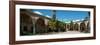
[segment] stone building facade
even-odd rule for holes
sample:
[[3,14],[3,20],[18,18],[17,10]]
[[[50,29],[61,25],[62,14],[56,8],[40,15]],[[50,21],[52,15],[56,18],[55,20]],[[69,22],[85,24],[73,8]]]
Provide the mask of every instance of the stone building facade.
[[[41,16],[41,15],[31,12],[31,10],[27,10],[27,9],[20,9],[20,29],[21,31],[20,32],[22,32],[20,33],[21,35],[28,35],[28,32],[31,33],[32,35],[37,33],[43,33],[43,32],[46,32],[46,27],[47,27],[49,19],[50,20],[51,19],[44,16]],[[25,31],[27,34],[24,34]],[[22,34],[21,33],[22,33]]]

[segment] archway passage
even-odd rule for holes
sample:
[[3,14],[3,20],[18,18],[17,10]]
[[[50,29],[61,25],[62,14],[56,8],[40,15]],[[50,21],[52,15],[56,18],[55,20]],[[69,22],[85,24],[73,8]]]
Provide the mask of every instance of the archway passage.
[[70,25],[67,25],[66,29],[67,27],[67,30],[70,30]]
[[86,26],[85,22],[82,22],[80,25],[80,30],[81,32],[85,32],[86,30]]
[[76,22],[74,25],[74,30],[78,31],[79,29],[78,28],[79,26]]
[[37,34],[45,33],[46,32],[46,28],[45,21],[43,18],[38,18],[35,24],[36,35]]
[[73,31],[74,30],[74,26],[73,21],[71,21],[70,26],[70,31]]
[[20,13],[20,33],[21,37],[23,35],[32,35],[33,33],[33,27],[32,18],[28,15],[25,13]]

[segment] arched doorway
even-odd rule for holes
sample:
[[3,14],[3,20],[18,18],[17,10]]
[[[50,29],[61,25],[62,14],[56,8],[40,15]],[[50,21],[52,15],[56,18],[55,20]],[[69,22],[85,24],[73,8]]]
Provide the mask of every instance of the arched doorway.
[[82,22],[80,25],[80,31],[82,32],[86,31],[86,26],[85,22]]
[[33,33],[33,29],[32,18],[28,15],[25,13],[20,13],[20,35],[32,35]]
[[78,31],[78,28],[79,26],[76,22],[74,25],[74,30]]
[[43,18],[38,18],[35,24],[36,34],[45,33],[46,30],[45,21]]
[[70,31],[70,26],[71,28],[70,24],[68,25],[67,26],[67,30]]
[[71,21],[70,26],[70,31],[73,31],[74,29],[74,25],[73,21]]

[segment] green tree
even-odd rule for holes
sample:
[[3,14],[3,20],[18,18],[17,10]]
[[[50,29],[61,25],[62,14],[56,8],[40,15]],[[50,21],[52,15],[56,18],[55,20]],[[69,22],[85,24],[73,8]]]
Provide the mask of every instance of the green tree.
[[83,21],[87,21],[89,18],[90,17],[85,17]]
[[56,14],[56,10],[52,10],[52,18],[49,22],[48,24],[50,29],[53,31],[56,30],[57,26]]
[[53,19],[51,19],[48,24],[49,24],[49,28],[53,31],[55,30],[57,25],[57,21]]

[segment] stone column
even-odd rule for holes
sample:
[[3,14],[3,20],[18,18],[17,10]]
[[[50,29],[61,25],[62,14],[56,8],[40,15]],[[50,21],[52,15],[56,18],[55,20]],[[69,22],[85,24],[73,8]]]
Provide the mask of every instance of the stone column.
[[32,17],[33,29],[33,34],[37,33],[35,31],[35,17]]

